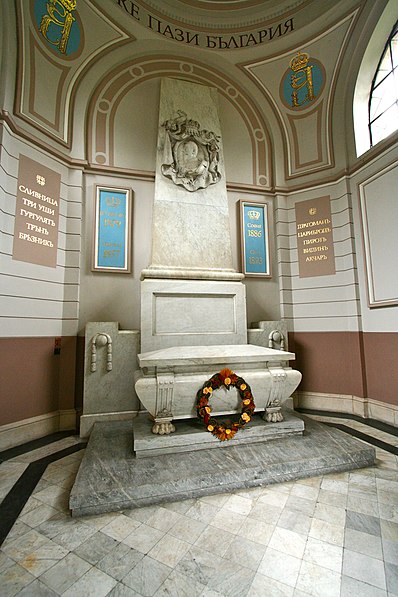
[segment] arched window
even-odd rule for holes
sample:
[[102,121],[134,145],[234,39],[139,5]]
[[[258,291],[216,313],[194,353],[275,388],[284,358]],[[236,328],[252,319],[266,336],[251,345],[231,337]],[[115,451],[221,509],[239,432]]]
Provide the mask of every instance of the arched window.
[[369,99],[368,112],[368,121],[370,141],[371,147],[398,129],[398,20],[389,37],[378,65],[372,82]]

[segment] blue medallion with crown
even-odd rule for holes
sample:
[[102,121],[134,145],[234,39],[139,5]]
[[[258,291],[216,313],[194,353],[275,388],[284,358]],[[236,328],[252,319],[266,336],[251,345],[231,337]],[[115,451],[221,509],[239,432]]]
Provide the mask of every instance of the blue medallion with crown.
[[290,68],[285,73],[281,85],[281,94],[285,105],[294,110],[310,107],[320,95],[323,89],[325,81],[325,75],[323,65],[317,60],[311,59],[308,53],[299,51],[290,61]]

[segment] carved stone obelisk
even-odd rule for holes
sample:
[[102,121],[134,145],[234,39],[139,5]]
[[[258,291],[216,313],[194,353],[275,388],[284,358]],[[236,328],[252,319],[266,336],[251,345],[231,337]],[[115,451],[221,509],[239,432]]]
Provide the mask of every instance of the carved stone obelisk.
[[161,89],[152,235],[152,262],[148,269],[143,270],[141,320],[142,352],[180,345],[239,344],[246,343],[246,318],[245,289],[241,281],[243,275],[233,269],[227,194],[221,133],[218,111],[218,99],[216,89],[175,79],[163,79]]

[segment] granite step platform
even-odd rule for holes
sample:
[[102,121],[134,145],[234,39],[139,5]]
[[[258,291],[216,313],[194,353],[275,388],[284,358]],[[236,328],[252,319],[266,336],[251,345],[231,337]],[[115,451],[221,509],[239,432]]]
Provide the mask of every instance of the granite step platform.
[[374,448],[338,430],[303,417],[305,424],[305,431],[303,435],[285,437],[268,442],[240,445],[229,444],[225,449],[207,449],[137,459],[133,451],[133,422],[118,422],[96,423],[93,430],[70,496],[69,506],[73,517],[116,511],[160,503],[180,500],[303,478],[371,466],[375,460]]
[[[302,417],[294,415],[290,412],[284,412],[284,420],[277,423],[266,423],[262,417],[262,413],[256,413],[248,425],[238,432],[232,440],[222,442],[217,438],[207,431],[203,423],[197,419],[189,419],[173,421],[177,431],[168,435],[156,435],[151,432],[153,422],[146,413],[133,419],[134,452],[137,458],[150,457],[159,455],[193,451],[205,449],[217,449],[269,441],[295,434],[303,435],[304,429],[304,423]],[[236,418],[236,415],[219,417],[223,421]]]

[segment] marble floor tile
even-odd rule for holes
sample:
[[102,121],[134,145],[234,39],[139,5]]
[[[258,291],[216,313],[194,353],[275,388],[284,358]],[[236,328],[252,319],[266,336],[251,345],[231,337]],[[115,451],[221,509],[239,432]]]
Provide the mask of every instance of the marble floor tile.
[[341,597],[387,597],[387,592],[384,590],[371,585],[360,581],[350,577],[343,575],[341,583]]
[[387,589],[388,593],[391,593],[398,596],[398,562],[394,563],[385,562],[385,569]]
[[85,524],[80,522],[76,522],[76,523],[70,526],[69,525],[63,530],[54,536],[53,539],[55,542],[72,551],[75,549],[91,536],[95,534],[96,530],[94,527]]
[[339,546],[312,538],[313,537],[308,537],[303,556],[303,559],[308,562],[331,570],[341,574],[343,554],[343,548]]
[[259,573],[255,576],[249,591],[246,597],[293,597],[294,592],[294,588]]
[[321,485],[321,489],[322,489],[338,493],[347,494],[348,492],[348,482],[340,479],[332,478],[332,475],[328,475],[323,478]]
[[226,510],[246,516],[249,514],[253,507],[254,500],[244,497],[237,495],[230,495],[227,500],[222,507],[222,510]]
[[172,571],[172,569],[158,561],[154,560],[148,556],[146,556],[123,578],[123,583],[132,589],[138,594],[143,597],[152,597],[168,577]]
[[216,594],[228,597],[245,597],[251,585],[255,575],[255,572],[244,566],[240,566],[237,564],[226,559],[221,558],[216,568],[216,573],[209,578],[207,584],[207,590],[212,590],[216,592]]
[[176,571],[188,577],[207,586],[210,580],[217,575],[217,569],[222,566],[223,559],[215,553],[210,552],[195,545],[190,549],[180,561],[176,567]]
[[150,551],[148,556],[172,568],[174,568],[191,547],[192,545],[168,534],[167,534],[162,537]]
[[118,581],[121,581],[130,571],[144,556],[144,554],[121,543],[105,555],[97,562],[96,567]]
[[[211,522],[211,526],[218,528],[222,531],[224,530],[233,534],[237,534],[239,530],[244,523],[246,519],[244,515],[234,512],[229,511],[224,509],[220,509],[214,517]],[[259,506],[257,505],[253,508],[252,513]]]
[[258,503],[265,503],[276,506],[278,508],[283,508],[287,502],[289,494],[280,492],[272,491],[271,490],[258,497]]
[[280,516],[283,509],[282,507],[278,507],[267,503],[261,503],[257,501],[257,503],[253,507],[249,515],[250,518],[256,519],[265,522],[269,524],[276,524]]
[[200,521],[194,519],[187,516],[182,515],[180,519],[170,528],[169,533],[171,535],[189,543],[194,544],[206,528],[206,524]]
[[68,551],[60,546],[51,541],[49,541],[18,562],[19,564],[36,577],[41,576],[46,571],[52,567],[67,555]]
[[274,531],[268,545],[271,548],[295,557],[302,559],[307,539],[306,535],[302,535],[293,531],[283,528],[277,526]]
[[365,494],[349,494],[347,501],[347,509],[372,516],[379,517],[379,506],[376,495],[376,499],[370,498],[372,499],[360,497]]
[[[203,522],[207,524],[211,523],[215,516],[220,510],[219,506],[198,499],[186,513],[185,515],[192,518]],[[226,496],[224,495],[221,497],[225,498]]]
[[106,597],[112,588],[114,588],[117,583],[117,581],[100,570],[93,567],[70,587],[70,588],[63,593],[63,597]]
[[380,537],[352,529],[346,528],[345,532],[344,547],[347,549],[361,553],[377,559],[383,559],[381,537]]
[[318,495],[318,502],[332,505],[336,507],[345,508],[347,501],[347,494],[343,493],[340,493],[333,491],[326,490],[321,488]]
[[385,562],[393,563],[393,564],[398,562],[398,541],[391,541],[386,539],[382,539],[382,543],[384,559]]
[[20,520],[29,526],[34,528],[40,525],[44,522],[50,519],[57,514],[57,510],[50,506],[44,504],[40,504],[35,508],[22,515],[20,518]]
[[95,565],[118,545],[118,541],[99,531],[90,537],[84,542],[77,547],[74,551],[76,555],[90,563],[91,565]]
[[27,585],[28,585],[36,578],[32,575],[22,567],[15,563],[14,565],[6,569],[1,575],[1,591],[4,597],[12,597],[20,591]]
[[366,533],[368,533],[377,536],[381,536],[381,527],[379,518],[372,516],[351,511],[352,510],[347,510],[346,515],[346,527]]
[[380,522],[381,530],[381,534],[383,538],[391,541],[398,541],[398,523],[387,520],[381,519]]
[[301,484],[296,482],[292,489],[290,493],[291,496],[297,496],[305,499],[312,500],[316,500],[318,496],[319,490],[320,489],[318,486],[314,487],[307,485]]
[[285,508],[282,512],[278,520],[277,525],[279,527],[285,528],[292,531],[306,535],[308,534],[312,521],[312,517],[302,513]]
[[101,532],[118,541],[121,541],[140,527],[141,523],[131,519],[123,514],[119,514],[121,515],[115,518],[105,526],[101,528]]
[[182,501],[176,502],[165,503],[164,508],[180,514],[186,514],[186,513],[194,504],[196,500],[194,499],[187,499]]
[[258,568],[258,572],[273,579],[293,587],[295,587],[297,580],[301,564],[301,559],[288,555],[268,547],[264,556]]
[[[308,478],[286,483],[238,489],[232,492],[82,518],[71,518],[67,506],[67,498],[84,450],[49,465],[0,549],[0,597],[52,597],[62,595],[77,597],[150,597],[398,597],[398,457],[379,450],[377,465],[354,471]],[[7,463],[10,474],[24,471],[32,456],[27,454]],[[1,496],[1,479],[8,478],[2,463],[0,467],[0,500]],[[42,454],[50,454],[55,448],[43,447]],[[364,424],[358,422],[358,429],[369,432]]]
[[229,546],[237,535],[232,534],[227,531],[222,531],[222,538],[220,541],[220,535],[218,531],[215,527],[210,526],[205,528],[203,532],[198,538],[195,543],[196,547],[203,549],[221,557],[225,554]]
[[164,536],[164,532],[158,530],[148,526],[142,523],[140,526],[124,539],[123,538],[123,543],[130,547],[135,549],[144,554],[147,554],[160,539]]
[[40,580],[47,586],[59,594],[63,593],[86,573],[91,568],[90,564],[72,553],[69,553],[68,555],[43,574],[40,576]]
[[398,505],[398,493],[394,492],[387,492],[382,490],[378,490],[377,492],[377,496],[379,503],[382,503],[390,505]]
[[386,582],[383,562],[379,560],[360,553],[346,549],[344,550],[343,565],[343,574],[385,590],[386,588]]
[[275,528],[275,526],[271,524],[266,523],[259,520],[250,518],[248,517],[240,528],[238,532],[238,536],[246,538],[258,543],[262,545],[268,545],[270,539]]
[[329,522],[322,520],[313,518],[309,532],[309,536],[315,539],[336,545],[343,546],[344,542],[344,526],[339,526]]
[[223,557],[229,561],[248,568],[256,572],[266,550],[266,546],[265,546],[242,537],[235,537],[225,553]]
[[109,592],[108,597],[142,597],[141,595],[129,587],[123,584],[123,583],[119,583]]
[[151,527],[157,529],[161,531],[166,532],[173,526],[181,520],[182,515],[176,512],[170,511],[163,507],[159,506],[152,515],[147,519],[146,524]]
[[34,551],[49,542],[48,539],[34,530],[31,531],[15,538],[10,537],[6,539],[2,546],[2,551],[9,557],[16,561],[22,560],[28,556]]
[[31,583],[19,592],[17,593],[18,597],[57,597],[59,593],[57,593],[45,585],[38,579],[37,579]]
[[345,522],[346,514],[345,508],[337,507],[333,505],[320,503],[318,502],[315,507],[313,516],[314,518],[326,521],[333,521],[333,524],[340,526],[344,526]]
[[43,503],[62,511],[63,510],[68,509],[69,496],[69,492],[65,491],[65,489],[56,485],[51,485],[44,489],[39,492],[35,493],[35,498],[39,500]]
[[205,585],[192,579],[188,579],[183,575],[173,570],[153,596],[156,597],[168,597],[172,596],[185,597],[200,597],[205,589]]
[[340,573],[322,567],[318,565],[304,560],[302,563],[298,576],[296,588],[316,597],[340,597],[341,575]]
[[313,516],[313,513],[315,509],[316,504],[316,500],[311,500],[297,496],[289,495],[288,499],[285,505],[287,509],[300,512],[309,516]]

